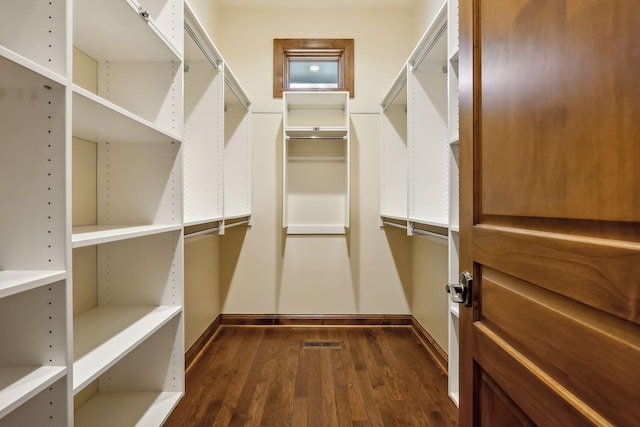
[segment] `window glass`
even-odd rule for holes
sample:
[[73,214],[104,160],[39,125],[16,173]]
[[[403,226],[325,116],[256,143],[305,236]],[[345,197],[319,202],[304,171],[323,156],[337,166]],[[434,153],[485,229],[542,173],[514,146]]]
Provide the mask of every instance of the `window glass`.
[[291,58],[289,65],[289,82],[290,88],[339,88],[339,64],[338,59],[317,61],[318,60],[296,59]]

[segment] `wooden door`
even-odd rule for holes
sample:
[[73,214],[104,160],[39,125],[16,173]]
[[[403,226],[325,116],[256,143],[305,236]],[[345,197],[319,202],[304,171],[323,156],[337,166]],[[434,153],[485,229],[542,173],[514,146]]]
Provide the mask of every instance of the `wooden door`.
[[551,426],[639,426],[640,420],[640,0],[460,0],[461,213],[461,268],[473,273],[472,307],[461,307],[461,425],[504,426],[530,425]]

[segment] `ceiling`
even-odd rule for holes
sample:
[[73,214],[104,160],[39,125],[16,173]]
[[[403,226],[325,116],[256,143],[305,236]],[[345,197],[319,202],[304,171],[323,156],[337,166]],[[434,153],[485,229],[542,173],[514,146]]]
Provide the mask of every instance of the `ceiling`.
[[419,0],[217,0],[218,4],[224,7],[275,7],[304,8],[315,8],[358,7],[384,7],[403,8],[408,7]]

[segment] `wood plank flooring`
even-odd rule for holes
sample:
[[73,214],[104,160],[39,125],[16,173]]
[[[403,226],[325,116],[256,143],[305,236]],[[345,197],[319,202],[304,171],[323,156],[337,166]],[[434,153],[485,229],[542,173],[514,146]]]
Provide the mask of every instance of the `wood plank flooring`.
[[[439,370],[410,327],[236,327],[224,326],[218,335],[205,349],[186,375],[186,394],[164,426],[272,426],[276,427],[333,426],[365,427],[380,426],[457,426],[458,410],[447,395],[447,376]],[[307,341],[339,341],[341,347],[336,349],[325,346],[308,347],[303,344]]]

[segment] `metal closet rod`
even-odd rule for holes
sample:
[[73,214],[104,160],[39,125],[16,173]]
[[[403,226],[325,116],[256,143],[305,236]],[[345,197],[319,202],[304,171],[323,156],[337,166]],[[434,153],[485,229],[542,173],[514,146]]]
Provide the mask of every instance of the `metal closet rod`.
[[219,232],[219,227],[214,227],[192,233],[186,234],[185,237],[186,238],[196,237],[197,236],[209,234],[214,234],[218,232]]
[[321,135],[313,136],[298,136],[300,137],[286,135],[286,139],[289,140],[345,140],[348,138],[345,136],[319,136]]
[[438,233],[428,231],[417,228],[413,228],[413,233],[416,234],[424,235],[437,238],[446,239],[449,237]]
[[[249,111],[249,106],[243,99],[234,87],[234,85],[230,83],[230,81],[225,78],[225,82],[227,86],[231,91],[239,102],[245,109],[247,111]],[[226,110],[226,105],[225,108]]]
[[388,221],[382,221],[382,224],[406,230],[407,229],[407,225],[400,224]]
[[438,31],[434,36],[431,42],[421,55],[418,60],[411,64],[412,70],[414,71],[418,70],[418,69],[427,56],[439,40],[443,33],[445,33],[447,29],[447,25],[445,23]]
[[390,99],[384,106],[383,104],[383,111],[387,111],[388,108],[392,105],[395,100],[399,95],[405,88],[407,83],[406,77],[398,87],[391,98]]
[[185,24],[184,27],[187,32],[191,37],[194,42],[197,46],[202,52],[205,57],[211,64],[215,70],[220,70],[220,64],[216,60],[210,53],[208,49],[203,45],[199,38],[193,30],[189,25]]

